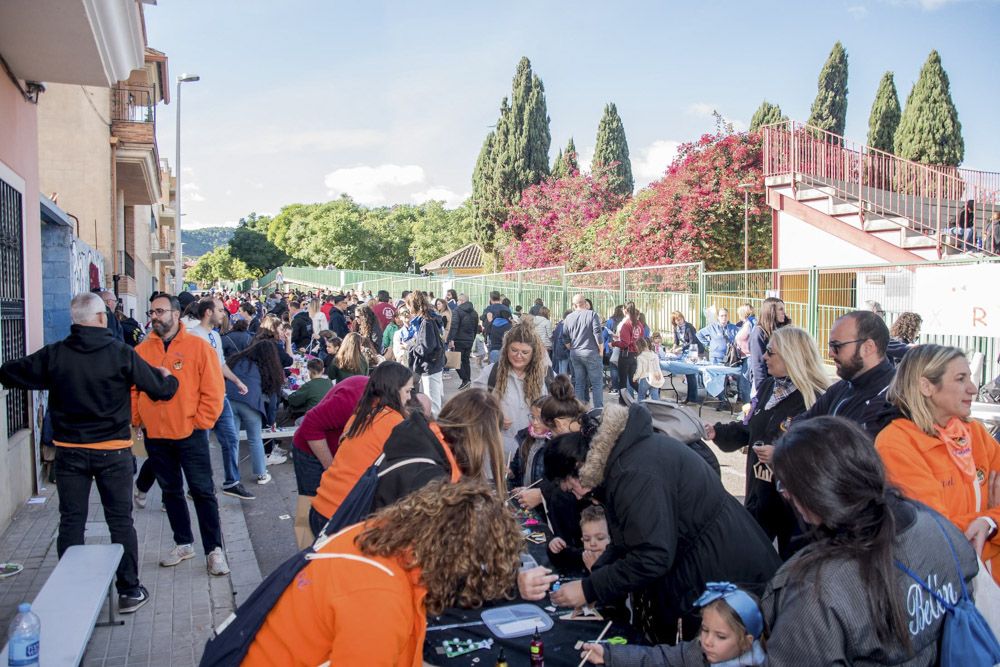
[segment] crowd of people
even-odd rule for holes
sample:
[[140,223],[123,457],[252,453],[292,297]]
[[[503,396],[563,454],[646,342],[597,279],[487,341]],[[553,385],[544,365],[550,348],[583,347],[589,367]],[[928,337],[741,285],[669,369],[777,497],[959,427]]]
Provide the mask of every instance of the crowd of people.
[[[48,390],[60,515],[58,551],[83,542],[90,485],[96,480],[113,541],[126,549],[116,578],[121,612],[136,612],[150,597],[140,581],[132,505],[142,508],[152,484],[159,484],[176,546],[159,561],[166,568],[196,556],[185,491],[193,501],[209,574],[229,573],[209,451],[212,432],[223,456],[220,492],[252,502],[238,466],[242,430],[257,485],[270,482],[268,468],[292,459],[305,529],[299,543],[317,552],[273,607],[249,646],[245,664],[421,664],[427,613],[499,599],[515,590],[523,598],[575,609],[589,606],[635,628],[649,646],[587,643],[581,657],[596,665],[711,665],[937,664],[947,616],[932,594],[954,604],[975,578],[977,596],[1000,596],[1000,445],[970,412],[979,391],[963,351],[919,342],[920,316],[902,312],[890,329],[877,309],[849,311],[832,324],[827,350],[837,377],[829,377],[815,339],[792,323],[779,297],[737,308],[737,322],[721,307],[701,330],[673,311],[670,332],[655,332],[632,301],[601,318],[585,294],[572,296],[572,309],[556,320],[540,298],[525,313],[496,291],[480,313],[465,294],[337,292],[152,296],[145,326],[127,336],[100,294],[79,294],[71,304],[73,326],[68,338],[0,368],[4,386]],[[667,353],[740,368],[733,390],[715,398],[744,405],[737,420],[703,424],[703,436],[725,452],[747,452],[744,497],[733,496],[689,440],[655,417],[647,400],[661,400]],[[518,569],[525,544],[508,500],[545,520],[550,567]],[[374,465],[377,478],[362,523],[326,534],[356,502],[352,493]],[[296,428],[290,452],[266,442],[269,429],[286,423]],[[687,404],[706,400],[699,374],[685,378]],[[454,372],[458,390],[445,401],[444,380]],[[140,468],[133,443],[148,455]]]

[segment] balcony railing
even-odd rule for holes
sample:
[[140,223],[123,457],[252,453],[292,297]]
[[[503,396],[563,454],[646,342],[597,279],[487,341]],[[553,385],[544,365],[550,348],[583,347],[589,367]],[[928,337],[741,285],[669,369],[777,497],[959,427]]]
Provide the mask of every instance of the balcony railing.
[[945,245],[958,250],[966,249],[950,233],[966,201],[975,201],[975,238],[980,238],[993,213],[1000,210],[1000,174],[943,166],[932,166],[903,159],[883,151],[849,141],[838,135],[793,121],[764,126],[764,177],[790,175],[793,189],[799,183],[812,187],[831,187],[836,197],[857,206],[863,221],[866,211],[889,219],[904,218],[911,222],[907,226],[915,232],[936,238],[940,255]]
[[121,122],[144,123],[154,124],[156,107],[153,88],[149,86],[138,86],[118,85],[113,89],[112,106],[112,120]]
[[124,251],[124,275],[134,278],[135,276],[135,271],[134,260],[132,256],[128,253]]

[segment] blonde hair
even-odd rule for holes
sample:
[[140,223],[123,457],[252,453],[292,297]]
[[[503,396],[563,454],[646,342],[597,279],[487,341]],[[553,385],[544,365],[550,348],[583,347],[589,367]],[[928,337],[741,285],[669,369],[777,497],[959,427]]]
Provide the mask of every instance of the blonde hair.
[[437,423],[445,439],[451,447],[463,476],[487,479],[486,469],[489,465],[499,498],[506,496],[505,475],[503,471],[504,455],[501,432],[504,417],[502,409],[496,397],[481,389],[470,389],[454,395],[443,407],[437,419]]
[[679,321],[685,319],[683,315],[680,311],[671,311],[670,318],[670,323],[672,327],[676,327]]
[[508,356],[510,346],[515,343],[529,345],[532,349],[532,356],[525,370],[525,375],[523,381],[526,406],[530,406],[542,393],[547,366],[545,362],[546,351],[532,324],[522,320],[504,335],[502,347],[497,365],[498,369],[496,384],[493,390],[496,396],[501,397],[505,395],[511,368]]
[[340,370],[359,373],[362,372],[361,362],[362,358],[362,336],[356,332],[350,332],[344,338],[339,348],[335,358],[335,364]]
[[750,304],[743,304],[737,308],[737,315],[740,321],[745,321],[749,316],[754,315],[755,312],[753,306]]
[[321,312],[322,303],[320,299],[316,298],[312,298],[308,304],[308,312],[311,318],[314,318],[317,314]]
[[920,392],[920,379],[925,378],[935,386],[940,386],[944,374],[949,363],[955,359],[966,358],[964,352],[958,348],[931,344],[926,344],[913,347],[905,354],[897,367],[895,375],[888,389],[888,400],[901,410],[904,416],[929,435],[936,436],[931,400]]
[[829,379],[823,367],[822,359],[815,342],[809,334],[801,328],[789,326],[776,330],[767,343],[783,358],[789,377],[798,391],[802,394],[804,403],[807,410],[815,403],[818,397],[824,393],[829,386]]

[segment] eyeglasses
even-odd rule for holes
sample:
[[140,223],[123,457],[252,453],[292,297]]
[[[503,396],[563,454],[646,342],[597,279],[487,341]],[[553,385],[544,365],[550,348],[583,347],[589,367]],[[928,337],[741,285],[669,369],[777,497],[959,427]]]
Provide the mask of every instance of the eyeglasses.
[[867,340],[867,338],[863,338],[847,341],[842,342],[834,341],[830,341],[828,344],[829,350],[835,354],[839,354],[840,349],[849,344],[854,343],[859,343],[863,342]]
[[785,494],[786,490],[784,486],[780,480],[776,479],[775,482],[775,487],[779,494]]
[[769,356],[778,356],[778,354],[774,348],[770,345],[765,348],[765,353]]
[[508,353],[524,357],[528,357],[532,355],[533,350],[521,350],[510,348]]
[[177,312],[176,309],[171,309],[155,308],[157,309],[152,309],[146,312],[146,314],[149,318],[154,316],[160,317],[169,312]]

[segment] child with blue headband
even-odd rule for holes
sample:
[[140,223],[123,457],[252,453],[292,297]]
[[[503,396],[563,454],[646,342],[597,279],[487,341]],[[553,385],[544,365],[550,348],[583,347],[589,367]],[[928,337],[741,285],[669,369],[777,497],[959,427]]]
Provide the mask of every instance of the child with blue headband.
[[760,667],[767,663],[763,645],[764,620],[758,602],[749,594],[729,582],[707,583],[707,590],[693,603],[702,609],[702,623],[699,641],[684,642],[675,646],[661,645],[649,647],[625,645],[583,644],[582,651],[590,663],[615,667],[701,667],[707,665],[715,667]]

